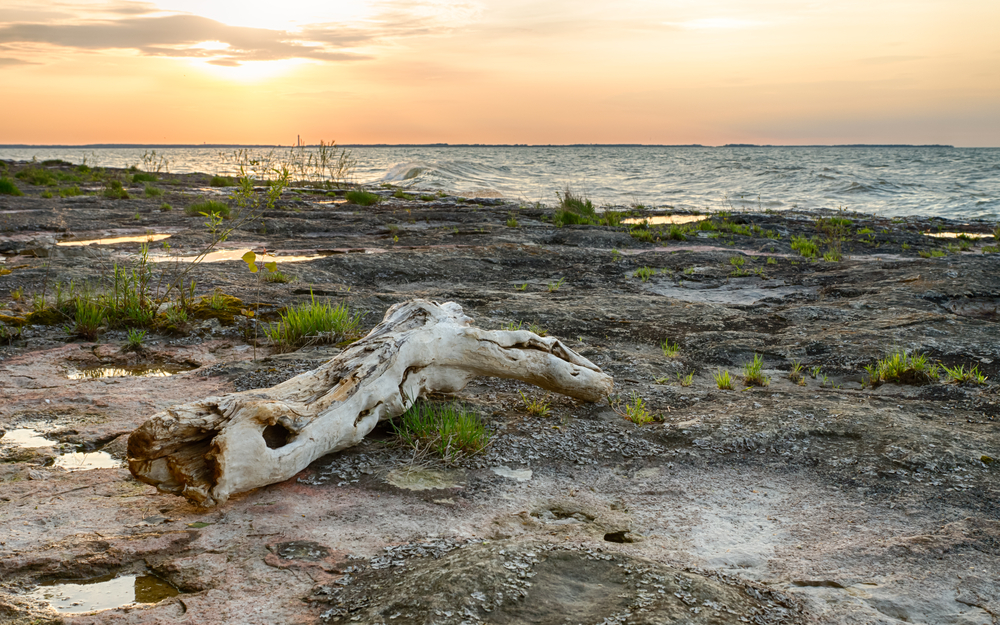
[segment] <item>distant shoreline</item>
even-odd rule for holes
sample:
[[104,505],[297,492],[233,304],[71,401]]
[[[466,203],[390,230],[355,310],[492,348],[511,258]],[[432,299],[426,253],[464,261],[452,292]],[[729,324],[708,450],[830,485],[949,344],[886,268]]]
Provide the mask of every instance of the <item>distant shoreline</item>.
[[[477,144],[460,144],[438,143],[414,144],[377,144],[337,144],[337,147],[348,148],[542,148],[577,148],[581,147],[644,148],[780,148],[788,149],[803,148],[938,148],[961,149],[998,149],[995,147],[957,148],[953,145],[939,144],[819,144],[797,145],[747,144],[727,144],[719,146],[696,144]],[[100,143],[98,144],[0,144],[0,149],[116,149],[153,148],[288,148],[292,147],[319,148],[319,144],[309,144],[300,146],[272,144],[120,144]]]

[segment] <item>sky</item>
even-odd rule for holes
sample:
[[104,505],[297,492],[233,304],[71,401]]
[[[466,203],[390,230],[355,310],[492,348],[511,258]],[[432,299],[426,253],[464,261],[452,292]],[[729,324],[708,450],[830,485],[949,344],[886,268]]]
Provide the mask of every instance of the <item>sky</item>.
[[271,0],[53,1],[0,0],[0,144],[173,143],[294,144],[299,136],[305,143],[511,143],[778,144],[897,143],[1000,147],[1000,3],[996,0],[600,0]]

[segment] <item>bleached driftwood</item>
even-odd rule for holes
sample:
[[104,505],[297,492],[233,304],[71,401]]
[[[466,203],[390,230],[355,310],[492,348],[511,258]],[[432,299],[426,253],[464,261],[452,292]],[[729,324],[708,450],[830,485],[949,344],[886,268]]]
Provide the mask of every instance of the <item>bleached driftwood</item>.
[[128,465],[137,479],[207,507],[226,501],[230,495],[288,479],[323,455],[355,445],[382,420],[403,414],[418,397],[427,392],[456,392],[477,376],[513,378],[582,400],[596,401],[611,394],[613,378],[554,338],[544,338],[528,331],[489,331],[475,328],[457,303],[438,304],[420,299],[391,306],[381,323],[365,337],[322,366],[267,389],[240,392],[177,406],[153,416],[128,437]]

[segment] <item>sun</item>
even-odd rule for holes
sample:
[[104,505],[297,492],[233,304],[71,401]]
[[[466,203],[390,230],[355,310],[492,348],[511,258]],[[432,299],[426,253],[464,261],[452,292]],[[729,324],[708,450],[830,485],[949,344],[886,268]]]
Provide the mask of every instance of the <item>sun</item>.
[[285,59],[265,61],[249,61],[223,65],[215,64],[205,60],[199,59],[191,62],[201,71],[214,79],[246,83],[259,82],[273,79],[284,76],[303,66],[315,64],[315,61],[304,59]]

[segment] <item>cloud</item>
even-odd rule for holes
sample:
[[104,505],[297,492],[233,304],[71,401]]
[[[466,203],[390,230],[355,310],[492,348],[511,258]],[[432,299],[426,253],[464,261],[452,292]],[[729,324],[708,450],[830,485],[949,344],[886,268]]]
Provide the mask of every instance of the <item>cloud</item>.
[[[132,49],[149,56],[159,56],[209,59],[216,65],[229,65],[249,61],[292,59],[311,59],[323,61],[342,61],[368,58],[345,49],[370,42],[373,35],[353,28],[317,27],[297,33],[259,28],[231,26],[197,15],[173,14],[136,17],[129,16],[113,20],[90,20],[71,23],[11,23],[0,25],[0,44],[48,44],[61,47],[89,50]],[[223,49],[205,48],[203,42],[220,42],[229,45]],[[124,5],[122,12],[133,10]]]
[[759,21],[728,18],[704,18],[700,19],[695,19],[682,22],[665,22],[664,25],[688,30],[736,30],[756,27],[765,25],[765,23]]
[[36,63],[34,63],[20,59],[14,58],[4,57],[0,57],[0,67],[19,65],[32,65]]

